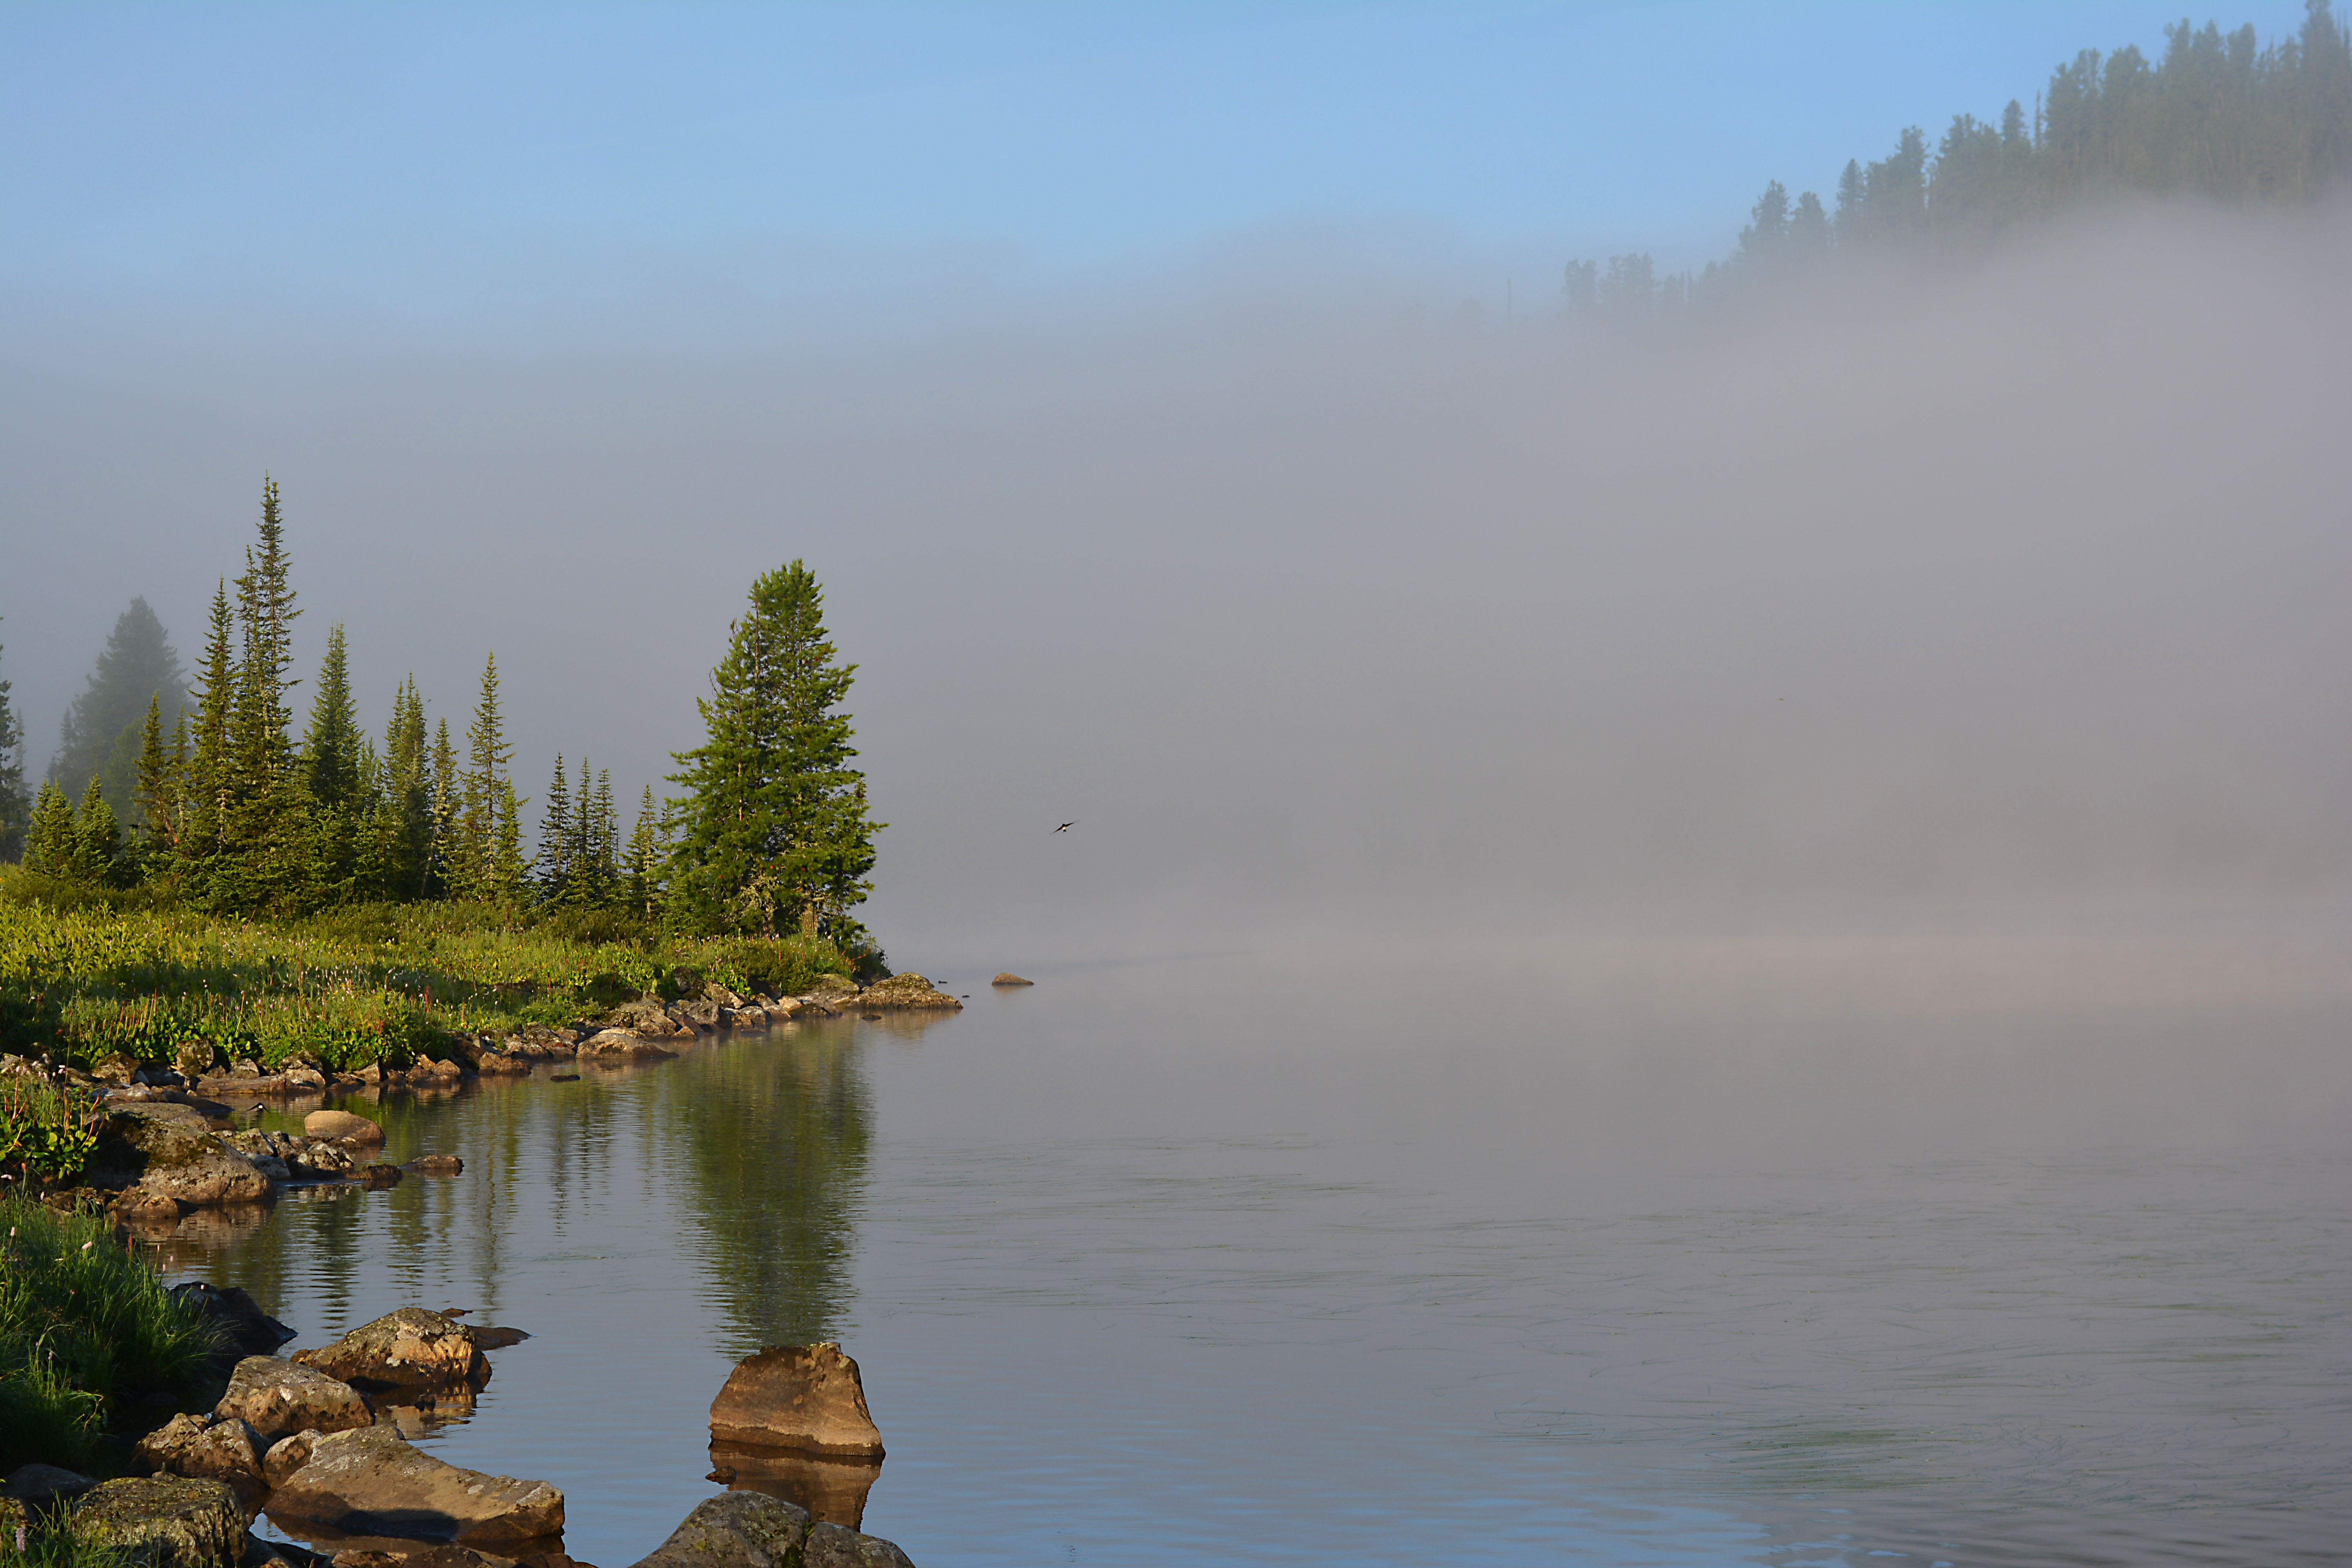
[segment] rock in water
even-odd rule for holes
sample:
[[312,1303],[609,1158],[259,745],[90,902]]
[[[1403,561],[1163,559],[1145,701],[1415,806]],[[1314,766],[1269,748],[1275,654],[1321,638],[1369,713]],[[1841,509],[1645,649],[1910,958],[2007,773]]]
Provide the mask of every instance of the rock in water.
[[308,1429],[322,1433],[352,1429],[375,1424],[373,1411],[363,1396],[349,1384],[306,1365],[265,1356],[251,1356],[236,1364],[225,1394],[215,1408],[215,1415],[240,1419],[268,1443]]
[[755,1491],[790,1502],[808,1511],[817,1521],[861,1530],[866,1500],[882,1469],[881,1461],[823,1457],[779,1449],[714,1443],[709,1453],[713,1468],[708,1478],[733,1490]]
[[192,1206],[262,1201],[270,1196],[271,1184],[253,1162],[208,1131],[156,1115],[161,1109],[184,1113],[185,1108],[137,1106],[110,1110],[99,1125],[99,1142],[85,1169],[92,1185],[111,1190],[137,1189],[138,1200],[151,1204],[161,1199]]
[[903,1552],[889,1541],[865,1535],[833,1523],[816,1523],[810,1528],[803,1559],[803,1568],[914,1568]]
[[82,1496],[72,1507],[71,1520],[75,1531],[95,1544],[117,1548],[142,1568],[230,1568],[243,1554],[247,1519],[232,1489],[220,1480],[165,1475],[105,1481]]
[[227,1484],[237,1496],[241,1510],[257,1505],[267,1489],[254,1433],[242,1420],[181,1414],[141,1440],[132,1450],[133,1468],[184,1477],[215,1479]]
[[295,1364],[310,1367],[366,1393],[396,1393],[410,1396],[478,1391],[489,1378],[490,1367],[463,1326],[432,1310],[406,1307],[350,1331],[335,1343],[299,1353],[294,1359]]
[[265,1454],[262,1461],[264,1479],[273,1490],[284,1487],[289,1478],[308,1461],[313,1444],[323,1433],[305,1430],[282,1438],[271,1446]]
[[768,1347],[739,1363],[710,1409],[712,1443],[725,1443],[879,1460],[885,1451],[864,1396],[858,1366],[832,1342]]
[[304,1120],[303,1129],[306,1138],[347,1141],[355,1144],[373,1146],[383,1144],[385,1135],[378,1124],[362,1116],[341,1110],[323,1110],[309,1113]]
[[961,1000],[938,990],[929,980],[918,973],[907,972],[877,983],[858,994],[854,999],[859,1005],[870,1008],[961,1009]]
[[662,1059],[677,1054],[653,1043],[639,1033],[618,1028],[606,1028],[578,1046],[576,1055],[582,1058]]
[[1030,986],[1035,983],[1008,972],[1003,972],[994,976],[991,984],[995,986],[1005,987],[1014,987]]
[[448,1465],[414,1447],[390,1427],[379,1426],[322,1436],[312,1442],[309,1458],[269,1499],[269,1512],[348,1532],[486,1544],[539,1542],[561,1535],[564,1522],[563,1493],[546,1482],[490,1476]]
[[220,1288],[202,1281],[192,1281],[171,1287],[166,1293],[175,1302],[201,1310],[223,1330],[230,1342],[248,1355],[266,1357],[297,1336],[295,1331],[263,1311],[247,1291],[237,1287]]

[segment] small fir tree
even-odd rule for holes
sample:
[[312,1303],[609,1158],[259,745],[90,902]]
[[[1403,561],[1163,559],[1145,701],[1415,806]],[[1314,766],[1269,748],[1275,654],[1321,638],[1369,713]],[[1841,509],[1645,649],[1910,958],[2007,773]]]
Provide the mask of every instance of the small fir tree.
[[72,841],[66,873],[69,879],[95,886],[110,885],[114,879],[121,847],[120,827],[98,778],[90,778],[72,827]]
[[70,877],[79,848],[73,808],[63,794],[45,779],[40,787],[30,817],[24,863],[27,868],[61,879]]
[[564,904],[571,879],[571,843],[572,832],[570,795],[562,754],[556,754],[541,828],[541,849],[538,867],[538,883],[541,899],[553,906]]
[[25,854],[26,835],[31,824],[32,804],[26,792],[21,751],[23,733],[10,700],[10,682],[0,679],[0,861],[15,861]]

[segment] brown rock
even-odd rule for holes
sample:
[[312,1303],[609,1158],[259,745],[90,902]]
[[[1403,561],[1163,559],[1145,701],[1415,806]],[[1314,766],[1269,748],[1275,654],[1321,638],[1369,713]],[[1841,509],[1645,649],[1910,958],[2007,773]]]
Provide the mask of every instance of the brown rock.
[[377,1123],[351,1112],[334,1110],[320,1110],[308,1114],[304,1119],[303,1132],[309,1138],[348,1142],[361,1146],[377,1146],[384,1142],[384,1132]]
[[602,1026],[608,1029],[619,1029],[655,1038],[667,1037],[677,1032],[677,1026],[658,1002],[649,998],[642,998],[618,1005],[604,1016]]
[[346,1531],[487,1544],[544,1541],[561,1534],[565,1518],[562,1492],[546,1482],[490,1476],[450,1466],[415,1448],[389,1427],[380,1426],[321,1436],[312,1443],[310,1457],[269,1499],[269,1512]]
[[263,1457],[262,1469],[265,1481],[274,1490],[283,1487],[289,1477],[308,1462],[314,1444],[324,1434],[315,1430],[304,1430],[281,1438],[270,1446]]
[[712,1442],[880,1459],[885,1451],[864,1395],[857,1364],[829,1342],[811,1345],[768,1347],[739,1363],[710,1409]]
[[713,1468],[708,1479],[726,1486],[729,1489],[756,1491],[788,1501],[808,1511],[815,1520],[859,1529],[867,1498],[882,1469],[880,1461],[823,1457],[778,1449],[714,1444],[709,1453]]
[[835,1523],[820,1522],[810,1527],[802,1562],[803,1568],[914,1568],[900,1548],[887,1540],[866,1535]]
[[994,976],[991,984],[995,986],[1007,987],[1019,987],[1034,985],[1033,982],[1008,972],[1003,972]]
[[133,1449],[133,1468],[192,1478],[224,1481],[236,1493],[241,1508],[251,1508],[267,1489],[253,1431],[240,1419],[181,1414],[141,1440]]
[[74,1504],[70,1517],[75,1531],[94,1544],[119,1549],[143,1568],[229,1568],[242,1557],[247,1518],[231,1487],[216,1479],[161,1475],[106,1481],[92,1489]]
[[378,1162],[368,1164],[355,1177],[362,1185],[372,1191],[395,1186],[403,1180],[404,1174],[401,1167],[385,1163]]
[[489,1378],[490,1367],[461,1325],[434,1311],[406,1307],[350,1331],[333,1344],[305,1352],[293,1358],[297,1364],[314,1369],[370,1394],[393,1391],[405,1396],[476,1391]]
[[405,1168],[414,1173],[425,1176],[455,1176],[463,1173],[463,1161],[459,1156],[443,1154],[421,1156],[410,1162]]
[[664,1542],[632,1568],[800,1568],[811,1520],[806,1511],[788,1502],[756,1492],[732,1490],[699,1502]]
[[170,1104],[145,1104],[110,1109],[99,1124],[99,1143],[86,1166],[86,1177],[93,1186],[118,1191],[132,1188],[188,1206],[258,1202],[270,1196],[270,1182],[251,1161],[200,1125],[189,1125],[192,1109]]
[[576,1054],[582,1060],[657,1059],[670,1058],[676,1054],[636,1033],[618,1028],[606,1028],[581,1043]]
[[249,1356],[236,1364],[214,1414],[240,1420],[268,1443],[310,1429],[322,1434],[373,1425],[375,1417],[366,1399],[348,1384],[306,1365],[266,1356]]
[[855,999],[861,1007],[872,1009],[961,1009],[959,998],[940,991],[920,974],[908,972],[877,983],[858,994]]

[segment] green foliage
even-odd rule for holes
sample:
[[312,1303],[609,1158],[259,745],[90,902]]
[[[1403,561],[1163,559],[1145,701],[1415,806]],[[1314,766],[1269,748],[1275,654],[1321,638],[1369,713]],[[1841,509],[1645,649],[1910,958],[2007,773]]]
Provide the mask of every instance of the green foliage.
[[59,749],[51,764],[48,776],[68,798],[79,795],[93,780],[99,780],[118,818],[128,818],[134,810],[128,768],[114,766],[120,752],[124,762],[135,761],[142,719],[152,702],[175,711],[186,701],[184,676],[164,628],[142,597],[134,598],[117,621],[86,685],[64,718]]
[[110,1418],[125,1402],[152,1391],[184,1392],[219,1345],[209,1320],[171,1300],[151,1268],[113,1239],[110,1223],[96,1214],[55,1212],[20,1194],[0,1194],[0,1471],[34,1460],[71,1465],[90,1464]]
[[22,731],[10,700],[11,682],[0,679],[0,862],[14,861],[24,854],[25,837],[30,823],[31,802],[25,789],[22,763]]
[[97,1102],[46,1078],[19,1073],[0,1078],[0,1183],[14,1184],[7,1191],[58,1184],[78,1174],[98,1143],[96,1126],[99,1114]]
[[863,935],[850,913],[871,888],[863,879],[875,861],[870,837],[882,826],[868,818],[863,774],[852,767],[850,716],[836,710],[853,682],[855,666],[838,665],[822,620],[822,589],[802,562],[795,561],[754,581],[749,613],[732,626],[729,652],[712,674],[712,696],[698,701],[709,735],[704,746],[675,756],[683,771],[670,776],[688,792],[673,804],[680,832],[672,852],[672,908],[681,923],[697,931],[772,934],[793,928],[845,940]]
[[803,992],[822,973],[855,973],[861,957],[820,937],[696,939],[662,934],[618,910],[558,911],[534,926],[498,905],[356,904],[275,926],[224,921],[189,910],[91,903],[62,910],[47,897],[58,884],[35,873],[0,869],[0,1051],[56,1054],[89,1066],[111,1055],[168,1062],[186,1045],[204,1047],[221,1063],[247,1058],[270,1068],[301,1058],[331,1069],[353,1070],[371,1062],[399,1066],[438,1049],[446,1032],[503,1032],[526,1022],[567,1023],[662,987],[675,968],[689,966],[733,988]]
[[17,1552],[14,1531],[0,1532],[0,1568],[131,1568],[136,1560],[127,1548],[74,1530],[69,1510],[57,1510],[47,1521],[37,1524],[28,1531],[25,1551]]

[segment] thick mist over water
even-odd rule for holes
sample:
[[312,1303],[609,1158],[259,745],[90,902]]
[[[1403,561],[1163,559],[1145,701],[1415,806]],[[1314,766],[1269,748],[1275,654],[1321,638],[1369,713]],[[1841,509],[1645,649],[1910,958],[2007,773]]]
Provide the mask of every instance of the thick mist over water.
[[2347,398],[2352,233],[2342,210],[2294,219],[2143,210],[2051,234],[1959,273],[1826,276],[1820,289],[1719,320],[1605,331],[1459,309],[1476,285],[1385,275],[1334,257],[1320,270],[1244,268],[899,334],[752,333],[740,348],[595,350],[593,333],[488,348],[20,315],[5,392],[0,638],[38,767],[116,613],[143,593],[193,666],[215,578],[238,570],[266,468],[284,486],[306,668],[341,619],[372,728],[407,670],[459,731],[487,651],[497,651],[522,791],[541,795],[554,752],[611,768],[624,804],[698,737],[693,703],[754,574],[799,556],[824,580],[883,833],[869,920],[900,966],[1034,964],[1360,934],[1458,954],[1504,933],[1646,911],[1822,911],[2339,908],[2352,863]]

